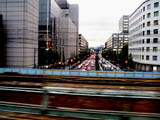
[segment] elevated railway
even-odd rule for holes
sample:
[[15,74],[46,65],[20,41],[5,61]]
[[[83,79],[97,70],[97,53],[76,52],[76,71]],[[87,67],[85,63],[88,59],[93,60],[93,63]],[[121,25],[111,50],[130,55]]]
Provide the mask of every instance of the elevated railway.
[[160,117],[160,109],[159,111],[160,103],[160,97],[159,91],[153,91],[121,90],[96,89],[82,88],[76,89],[78,88],[64,87],[43,87],[43,89],[32,88],[16,87],[8,87],[0,86],[0,111],[5,112],[33,115],[41,115],[49,117],[65,117],[65,118],[69,117],[77,119],[113,119],[120,120],[124,118],[151,118],[148,120],[153,120],[153,118],[158,120]]
[[[44,119],[59,120],[89,120],[93,119],[102,120],[140,120],[144,119],[151,120],[160,120],[160,80],[159,73],[133,73],[135,75],[127,76],[132,73],[118,73],[106,72],[100,73],[102,72],[82,72],[83,74],[73,71],[71,73],[68,71],[57,71],[61,73],[56,75],[55,76],[56,71],[43,70],[43,74],[35,73],[28,70],[22,73],[22,68],[17,73],[15,69],[5,69],[0,75],[0,119],[3,118],[7,120],[11,120],[11,117],[17,119],[27,119],[31,120],[36,118],[38,120],[41,118]],[[108,77],[99,77],[100,74],[108,74]],[[120,74],[127,74],[126,77],[120,77]],[[109,76],[109,74],[114,75],[118,77]],[[145,75],[149,75],[148,79]],[[91,76],[86,76],[87,73]],[[138,79],[138,75],[140,76]],[[141,76],[145,76],[144,78]]]

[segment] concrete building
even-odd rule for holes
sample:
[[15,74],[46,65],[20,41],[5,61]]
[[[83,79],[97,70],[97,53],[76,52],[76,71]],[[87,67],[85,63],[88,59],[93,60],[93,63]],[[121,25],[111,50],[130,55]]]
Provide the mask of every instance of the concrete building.
[[111,35],[111,36],[105,44],[105,49],[114,50],[112,51],[120,52],[124,45],[128,43],[128,35],[123,33],[115,33]]
[[129,30],[129,15],[124,15],[120,18],[119,23],[119,32],[121,33],[128,34]]
[[34,51],[38,48],[38,0],[0,0],[0,14],[2,14],[3,18],[3,23],[5,34],[5,42],[4,46],[5,52],[5,62],[4,66],[9,67],[25,67],[32,68],[37,62],[37,55]]
[[[59,59],[63,62],[72,56],[76,55],[77,54],[77,50],[78,28],[78,21],[77,17],[74,17],[74,14],[71,14],[72,9],[70,9],[70,6],[66,0],[40,0],[40,5],[39,3],[40,10],[39,17],[40,15],[39,28],[39,49],[40,57],[39,55],[40,64],[38,65],[52,64],[52,61],[49,61],[47,60],[49,56],[53,56],[55,55],[52,55],[56,52],[59,54]],[[53,53],[53,54],[49,54],[47,50],[55,51]],[[53,58],[54,61],[54,57]]]
[[88,43],[84,36],[81,34],[79,34],[78,47],[78,54],[83,54],[88,48]]
[[77,31],[76,36],[77,36],[76,41],[77,42],[76,45],[76,56],[78,53],[78,41],[79,37],[78,39],[79,33],[79,5],[77,4],[69,4],[69,11],[70,17],[74,25],[75,23],[76,27],[77,30],[75,31]]
[[146,0],[130,15],[129,22],[130,20],[129,27],[129,53],[131,53],[133,57],[133,59],[136,64],[136,68],[137,70],[148,71],[160,71],[160,45],[159,47],[160,41],[160,24],[159,26],[160,20],[160,9],[159,0]]

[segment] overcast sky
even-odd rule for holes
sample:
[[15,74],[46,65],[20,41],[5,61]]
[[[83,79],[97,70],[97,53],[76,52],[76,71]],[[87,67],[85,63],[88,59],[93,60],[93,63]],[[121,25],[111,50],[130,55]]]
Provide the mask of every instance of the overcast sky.
[[80,27],[80,31],[87,40],[89,42],[89,46],[92,47],[96,47],[100,45],[104,45],[104,44],[111,35],[113,33],[119,32],[118,31],[118,22],[122,15],[129,15],[145,0],[68,0],[69,3],[74,3],[79,4],[79,9],[80,17],[79,15]]

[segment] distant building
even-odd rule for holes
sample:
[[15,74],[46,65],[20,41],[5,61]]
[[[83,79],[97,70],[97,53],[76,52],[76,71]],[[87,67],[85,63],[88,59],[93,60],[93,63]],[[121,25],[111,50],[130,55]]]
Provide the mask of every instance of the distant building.
[[0,13],[3,17],[3,23],[5,34],[5,43],[4,47],[5,51],[5,66],[8,67],[15,67],[24,68],[22,67],[30,68],[34,67],[34,64],[37,64],[37,54],[35,53],[35,49],[38,49],[38,9],[39,11],[38,4],[38,0],[0,0],[0,5],[1,5],[0,9]]
[[78,47],[78,54],[83,54],[88,48],[88,42],[87,41],[82,34],[79,34]]
[[128,15],[124,15],[120,18],[119,23],[119,33],[113,33],[109,38],[105,44],[105,49],[109,49],[117,52],[120,52],[124,45],[127,44],[128,44],[128,34],[129,28],[128,30],[129,26],[129,17]]
[[133,60],[136,64],[136,68],[137,70],[148,71],[160,71],[160,45],[159,47],[160,41],[160,1],[158,0],[146,0],[130,15],[129,32],[129,53],[131,53],[133,57]]
[[120,52],[124,45],[128,43],[128,35],[123,33],[116,33],[112,34],[112,35],[105,44],[105,48],[109,50],[114,50],[112,51]]

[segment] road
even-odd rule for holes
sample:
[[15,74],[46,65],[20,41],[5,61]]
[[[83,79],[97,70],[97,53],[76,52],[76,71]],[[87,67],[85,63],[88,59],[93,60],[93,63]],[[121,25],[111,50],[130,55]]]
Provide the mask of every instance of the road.
[[81,64],[76,67],[76,69],[84,71],[94,71],[95,69],[95,60],[96,54],[92,54],[89,58],[88,56],[88,59],[84,60]]
[[[89,58],[88,56],[88,59],[84,60],[81,64],[76,67],[76,70],[87,71],[95,71],[95,65],[96,67],[95,63],[96,65],[95,60],[96,54],[92,54]],[[98,64],[99,62],[100,71],[120,71],[120,68],[115,65],[114,65],[110,62],[107,60],[103,58],[101,54],[98,54],[99,59]]]
[[117,66],[113,64],[109,61],[102,57],[102,56],[99,52],[98,56],[99,58],[99,62],[100,70],[103,71],[120,71],[121,69]]

